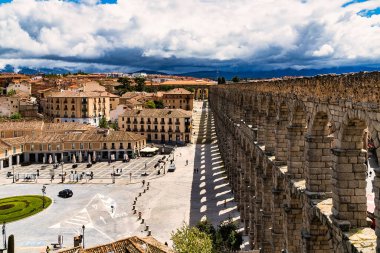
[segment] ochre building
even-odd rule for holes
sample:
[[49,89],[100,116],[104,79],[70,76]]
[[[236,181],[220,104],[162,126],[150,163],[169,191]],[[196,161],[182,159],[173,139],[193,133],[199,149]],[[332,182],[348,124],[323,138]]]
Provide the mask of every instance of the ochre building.
[[191,130],[191,125],[192,113],[181,109],[144,109],[140,110],[128,110],[119,117],[118,124],[121,131],[129,131],[140,134],[146,137],[148,142],[155,142],[177,144],[182,144],[191,143],[192,139]]

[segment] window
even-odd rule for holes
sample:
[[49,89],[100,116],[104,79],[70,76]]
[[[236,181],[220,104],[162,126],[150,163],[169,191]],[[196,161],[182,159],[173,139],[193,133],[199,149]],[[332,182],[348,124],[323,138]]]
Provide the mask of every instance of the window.
[[89,149],[92,149],[92,143],[89,143]]
[[60,150],[60,144],[57,144],[56,146],[56,150]]
[[16,152],[16,147],[13,147],[13,154],[17,153]]
[[1,132],[1,138],[4,138],[4,134],[5,136],[4,132]]
[[34,151],[34,144],[31,144],[30,149],[32,151]]
[[48,150],[51,151],[51,144],[48,144]]
[[8,154],[8,150],[5,150],[5,155],[7,158]]
[[72,143],[72,149],[75,149],[75,143]]
[[84,144],[82,143],[80,143],[80,149],[84,149]]
[[43,149],[43,145],[41,143],[39,146],[39,150],[42,151]]

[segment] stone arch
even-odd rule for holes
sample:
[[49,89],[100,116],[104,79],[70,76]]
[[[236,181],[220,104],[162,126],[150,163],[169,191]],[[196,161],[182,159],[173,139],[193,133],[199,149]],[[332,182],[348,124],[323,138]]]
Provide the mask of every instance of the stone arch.
[[327,225],[322,223],[317,216],[313,213],[314,208],[312,208],[308,214],[306,215],[310,216],[305,219],[309,221],[308,224],[308,232],[303,231],[302,236],[303,234],[303,252],[313,253],[317,253],[322,251],[325,252],[333,252],[333,243],[331,233]]
[[289,124],[289,116],[290,116],[288,104],[283,100],[282,99],[278,101],[277,110],[277,121],[275,134],[276,138],[276,143],[275,156],[277,161],[286,162],[287,158],[287,150],[288,152],[287,145],[287,128]]
[[366,167],[367,153],[365,142],[369,122],[356,111],[348,111],[343,119],[338,135],[338,138],[335,149],[333,149],[333,170],[332,177],[334,182],[333,189],[333,213],[335,218],[349,222],[345,226],[340,228],[344,231],[350,228],[365,227],[367,224],[366,220],[367,216],[366,179],[367,165]]
[[258,108],[257,133],[257,141],[259,145],[264,145],[265,143],[266,132],[265,129],[266,124],[267,104],[267,98],[265,95],[261,95],[257,97],[258,106],[257,110]]
[[268,96],[267,99],[266,113],[265,132],[265,152],[269,155],[273,155],[275,154],[276,142],[276,133],[275,135],[276,127],[276,116],[277,118],[276,104],[274,99],[272,96]]

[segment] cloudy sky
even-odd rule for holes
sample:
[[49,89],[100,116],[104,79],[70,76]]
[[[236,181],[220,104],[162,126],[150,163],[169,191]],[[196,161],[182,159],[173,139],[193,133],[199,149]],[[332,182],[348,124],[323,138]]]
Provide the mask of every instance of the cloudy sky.
[[226,70],[251,70],[291,68],[299,69],[344,66],[380,66],[380,0],[192,0],[13,0],[0,0],[0,68],[6,64],[36,67],[46,66],[51,67],[86,67],[91,66],[106,70],[130,70],[147,69],[174,72],[215,69]]

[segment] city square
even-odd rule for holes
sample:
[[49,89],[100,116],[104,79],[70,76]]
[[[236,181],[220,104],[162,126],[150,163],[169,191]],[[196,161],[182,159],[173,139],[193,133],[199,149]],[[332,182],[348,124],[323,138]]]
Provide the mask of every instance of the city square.
[[[6,177],[7,171],[1,171],[1,181],[3,190],[0,194],[1,199],[10,195],[41,194],[41,187],[46,185],[46,196],[50,197],[53,201],[52,205],[46,210],[31,217],[6,225],[7,234],[14,234],[18,252],[41,252],[48,246],[58,242],[58,235],[63,236],[63,247],[68,248],[73,247],[73,237],[84,234],[84,240],[85,248],[111,242],[134,235],[147,236],[149,231],[156,239],[162,242],[166,242],[171,246],[171,233],[185,222],[194,226],[200,219],[206,219],[217,225],[222,221],[230,218],[239,222],[239,214],[223,170],[223,163],[219,154],[212,115],[207,107],[207,102],[197,102],[194,117],[195,133],[194,138],[199,143],[181,147],[177,147],[172,154],[166,155],[165,174],[162,167],[160,175],[154,166],[163,155],[133,159],[126,163],[119,161],[108,164],[108,162],[98,162],[90,168],[86,168],[86,163],[79,164],[77,168],[72,169],[72,163],[63,165],[66,176],[65,184],[61,184],[61,165],[57,169],[57,174],[52,182],[48,168],[40,171],[40,177],[34,181],[24,181],[22,175],[17,182],[12,183],[13,177]],[[93,179],[87,179],[68,181],[72,170],[76,170],[78,174],[91,170],[95,174]],[[33,174],[42,164],[34,164],[29,166],[17,167],[14,173]],[[58,192],[67,188],[73,190],[73,196],[67,199],[58,197]],[[173,172],[166,172],[172,158],[177,169]],[[122,169],[121,175],[116,177],[113,184],[111,172]],[[143,224],[138,216],[139,211],[144,220]],[[142,176],[146,171],[148,176]],[[136,212],[132,209],[135,205]]]

